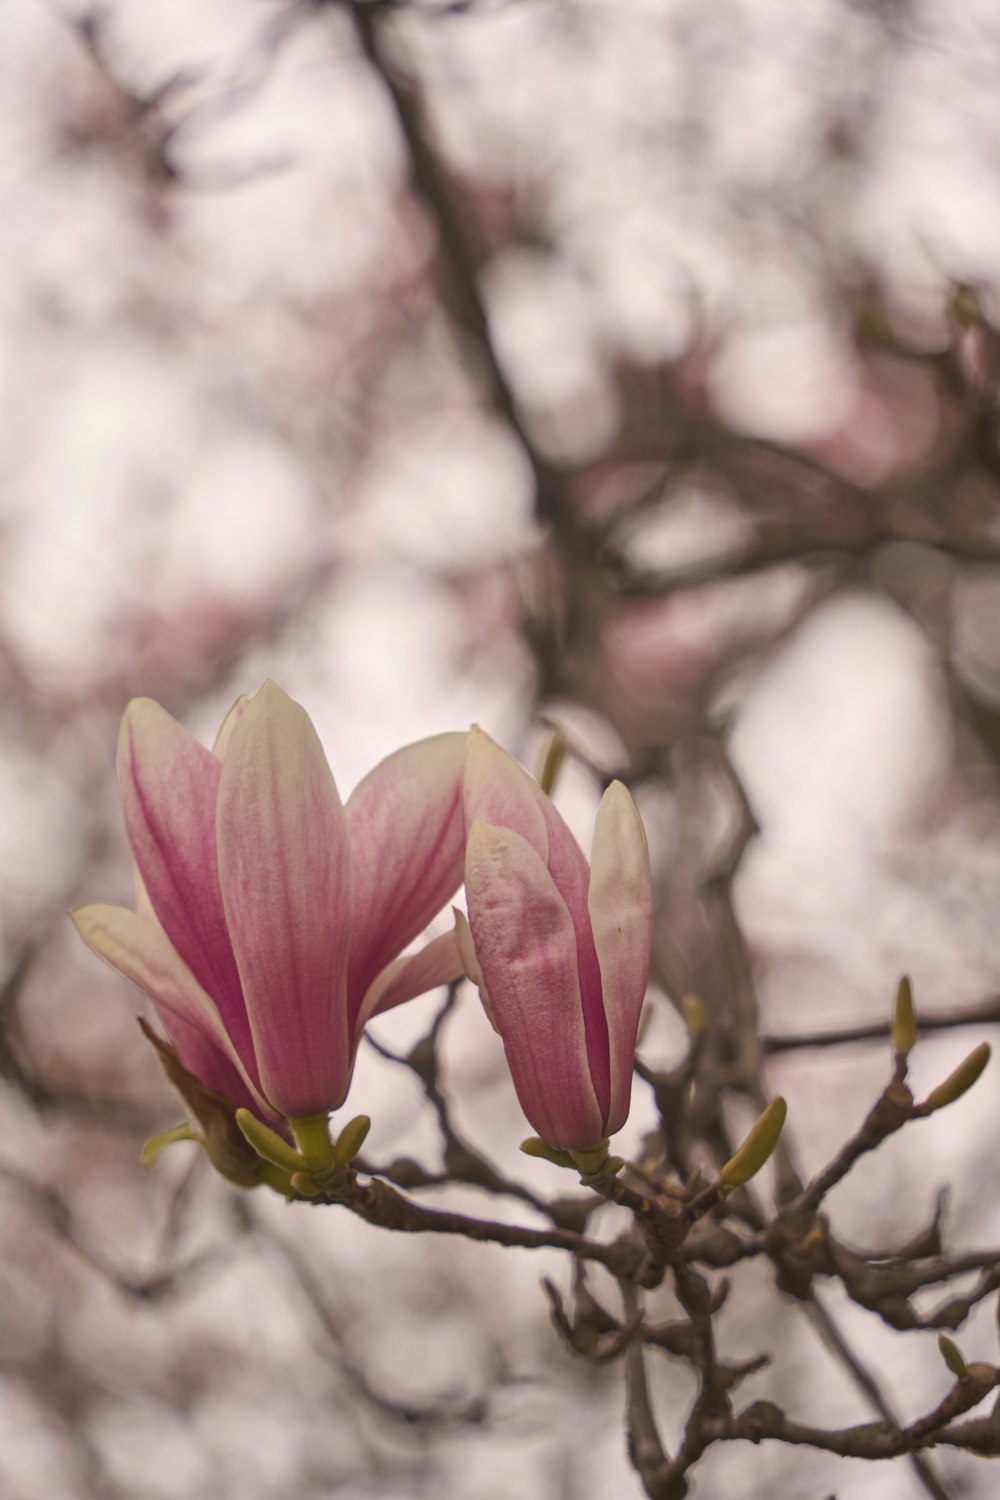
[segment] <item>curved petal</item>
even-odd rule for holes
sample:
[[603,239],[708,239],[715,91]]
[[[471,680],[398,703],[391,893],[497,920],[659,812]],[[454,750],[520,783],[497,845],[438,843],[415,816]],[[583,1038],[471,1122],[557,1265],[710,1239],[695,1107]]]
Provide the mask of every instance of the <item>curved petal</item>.
[[579,984],[574,925],[566,905],[536,850],[516,832],[476,821],[469,832],[466,861],[466,891],[475,949],[522,1109],[541,1137],[552,1146],[579,1149],[593,1145],[603,1134],[603,1116],[591,1078]]
[[605,1133],[614,1134],[628,1117],[636,1035],[648,980],[653,924],[652,878],[645,831],[633,800],[621,782],[613,782],[603,797],[596,819],[592,854],[592,870],[588,900],[595,945],[600,966],[610,1050],[610,1105]]
[[242,986],[264,1094],[286,1116],[303,1116],[332,1110],[342,1102],[350,1077],[352,1054],[346,1010],[346,978],[353,899],[350,849],[343,809],[319,739],[305,711],[270,681],[256,694],[234,726],[222,768],[217,807],[219,869],[225,912]]
[[464,817],[467,829],[477,820],[498,827],[508,828],[518,833],[545,861],[548,857],[548,835],[540,790],[519,764],[483,731],[474,725],[467,738],[462,791]]
[[259,1094],[252,1094],[234,1064],[202,1030],[184,1019],[174,1011],[163,1010],[161,1019],[183,1067],[204,1085],[231,1102],[235,1108],[245,1108],[266,1121],[273,1121],[278,1118],[273,1111],[265,1110]]
[[476,954],[471,928],[466,914],[458,909],[453,907],[455,922],[455,937],[465,974],[477,988],[483,1008],[494,1031],[499,1032],[492,1009],[486,984]]
[[608,1031],[602,996],[600,969],[591,930],[587,900],[590,873],[585,856],[551,799],[520,765],[481,730],[475,729],[469,735],[463,793],[467,824],[478,818],[489,824],[512,829],[523,836],[545,862],[551,876],[570,913],[576,937],[578,974],[591,1076],[603,1116],[610,1108]]
[[584,855],[558,810],[540,787],[534,786],[546,824],[548,841],[548,870],[571,915],[575,930],[581,998],[591,1075],[602,1114],[606,1119],[611,1105],[608,1023],[605,1011],[601,974],[588,907],[588,895],[591,873]]
[[[91,903],[69,913],[86,945],[151,997],[187,1068],[210,1087],[215,1088],[238,1104],[249,1100],[248,1107],[270,1119],[274,1117],[234,1048],[215,1003],[182,962],[157,924],[125,908],[105,903]],[[224,1081],[235,1075],[240,1082],[240,1094],[234,1095]],[[204,1038],[204,1048],[197,1048],[191,1034]],[[212,1068],[211,1076],[203,1070],[203,1063]],[[211,1055],[220,1060],[219,1064],[210,1062]]]
[[387,757],[367,775],[347,800],[346,815],[351,837],[355,900],[348,989],[351,1008],[360,1006],[367,990],[383,968],[422,931],[456,891],[462,880],[464,831],[460,800],[460,784],[466,735],[449,732],[412,744]]
[[240,694],[225,716],[216,735],[212,748],[212,754],[220,761],[224,760],[233,729],[245,711],[250,700],[246,694]]
[[220,890],[215,835],[216,801],[221,768],[217,759],[154,701],[139,698],[130,703],[123,718],[118,751],[118,775],[127,830],[142,883],[170,943],[201,986],[215,999],[227,1028],[247,1067],[251,1065],[253,1051],[236,964],[230,943]]
[[390,963],[374,981],[365,996],[357,1017],[355,1037],[357,1041],[369,1019],[432,989],[449,984],[462,977],[464,971],[453,931],[435,938],[416,954],[399,958]]
[[[182,1018],[175,1010],[171,1010],[163,1022],[185,1068],[208,1087],[230,1099],[238,1107],[244,1107],[267,1119],[279,1118],[270,1111],[263,1113],[263,1101],[259,1092],[251,1093],[241,1074],[229,1058],[205,1032]],[[134,910],[138,917],[155,927],[158,933],[166,939],[137,867],[133,867],[135,894]],[[251,1056],[251,1073],[256,1074],[256,1060]],[[197,984],[190,972],[186,971],[192,984]]]

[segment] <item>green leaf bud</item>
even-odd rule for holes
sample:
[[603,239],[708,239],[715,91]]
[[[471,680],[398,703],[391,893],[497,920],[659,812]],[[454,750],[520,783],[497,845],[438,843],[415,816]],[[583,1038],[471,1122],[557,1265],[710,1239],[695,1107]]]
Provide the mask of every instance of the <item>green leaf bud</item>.
[[899,979],[892,1019],[891,1035],[893,1047],[896,1053],[904,1057],[908,1056],[917,1039],[918,1031],[915,1009],[913,1002],[911,980],[905,975]]
[[956,1101],[970,1089],[983,1072],[990,1058],[991,1050],[988,1043],[984,1042],[977,1046],[951,1074],[948,1078],[929,1093],[921,1108],[921,1113],[930,1114]]
[[763,1167],[773,1152],[781,1133],[788,1108],[783,1098],[777,1095],[761,1115],[738,1150],[722,1169],[719,1175],[719,1182],[724,1191],[729,1191],[746,1183]]
[[949,1371],[958,1379],[964,1378],[967,1371],[967,1365],[956,1344],[946,1334],[940,1333],[938,1339],[938,1348]]

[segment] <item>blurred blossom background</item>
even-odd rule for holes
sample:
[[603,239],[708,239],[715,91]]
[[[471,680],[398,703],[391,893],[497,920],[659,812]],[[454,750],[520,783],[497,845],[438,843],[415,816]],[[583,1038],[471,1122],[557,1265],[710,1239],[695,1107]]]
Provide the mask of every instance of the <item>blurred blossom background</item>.
[[[658,888],[655,972],[641,1056],[662,1069],[684,1056],[678,1000],[693,991],[732,1048],[729,1087],[711,1106],[738,1136],[755,1110],[740,1038],[763,1037],[765,1086],[788,1096],[791,1158],[808,1177],[861,1120],[888,1075],[886,1023],[898,974],[908,971],[931,1028],[912,1059],[917,1091],[934,1085],[1000,1018],[1000,356],[999,17],[983,0],[952,8],[926,0],[831,0],[790,11],[749,0],[341,0],[6,1],[0,10],[0,684],[4,714],[0,770],[0,1491],[11,1500],[275,1500],[639,1496],[623,1445],[621,1370],[574,1360],[551,1329],[540,1277],[571,1286],[565,1256],[381,1233],[335,1208],[312,1210],[229,1189],[186,1144],[144,1173],[139,1145],[181,1115],[134,1020],[140,997],[83,950],[64,914],[83,899],[129,900],[132,879],[112,771],[118,720],[131,695],[153,696],[208,741],[234,697],[272,676],[310,711],[344,796],[379,757],[417,737],[478,722],[536,771],[552,724],[571,747],[556,797],[586,849],[602,784],[623,775],[646,819]],[[732,1357],[776,1356],[746,1390],[828,1426],[877,1416],[862,1375],[909,1421],[944,1394],[933,1333],[894,1333],[831,1285],[809,1307],[782,1297],[766,1264],[741,1265],[719,1329]],[[944,1187],[947,1243],[980,1249],[998,1240],[996,1067],[956,1109],[891,1141],[831,1195],[836,1226],[857,1247],[901,1246],[926,1228]],[[496,1039],[466,985],[442,1029],[444,1084],[460,1130],[507,1173],[554,1195],[557,1169],[518,1155],[524,1128]],[[868,1465],[794,1447],[718,1447],[703,1460],[697,1492],[908,1498],[928,1491],[906,1460]],[[349,1106],[374,1116],[369,1158],[442,1168],[436,1119],[413,1072],[365,1045]],[[651,1369],[664,1440],[677,1442],[693,1383],[665,1357]],[[441,1007],[438,993],[377,1021],[375,1041],[403,1056]],[[465,1211],[535,1223],[528,1206],[454,1185],[427,1196]],[[948,1453],[933,1460],[948,1495],[991,1495],[985,1462]],[[984,1303],[960,1333],[966,1358],[996,1359],[993,1312]],[[649,1087],[638,1079],[621,1150],[635,1151],[656,1120]]]

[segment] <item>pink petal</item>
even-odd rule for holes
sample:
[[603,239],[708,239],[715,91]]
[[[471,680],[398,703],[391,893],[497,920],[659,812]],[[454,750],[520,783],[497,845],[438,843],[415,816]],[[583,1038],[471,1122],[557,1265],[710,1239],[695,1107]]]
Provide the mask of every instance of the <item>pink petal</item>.
[[[79,933],[91,949],[139,987],[152,999],[168,1032],[178,1045],[182,1062],[206,1084],[269,1119],[275,1118],[238,1056],[217,1007],[173,949],[158,924],[119,906],[94,902],[69,913]],[[199,1049],[191,1033],[205,1040]]]
[[118,773],[126,825],[140,877],[166,936],[202,988],[212,995],[246,1066],[251,1066],[253,1051],[239,980],[224,913],[216,858],[215,824],[220,765],[216,758],[156,703],[146,698],[131,701],[123,718],[118,750]]
[[345,991],[353,901],[350,848],[343,809],[319,739],[305,711],[270,681],[255,696],[234,726],[222,768],[217,811],[219,866],[225,911],[245,998],[264,1093],[285,1116],[304,1116],[336,1109],[347,1091],[352,1060]]
[[351,1007],[360,1005],[368,987],[389,962],[422,931],[456,891],[462,880],[464,830],[460,803],[460,783],[466,735],[449,732],[409,745],[380,762],[347,799],[346,812],[351,839],[355,893],[354,922],[348,987]]
[[579,982],[591,1072],[602,1114],[610,1107],[609,1048],[598,961],[589,920],[587,898],[590,874],[585,856],[550,798],[505,751],[480,730],[474,728],[469,737],[463,791],[467,827],[477,818],[495,826],[509,828],[522,835],[546,863],[551,876],[570,913],[576,935]]
[[487,988],[476,953],[471,929],[466,914],[453,907],[455,923],[455,938],[465,974],[477,988],[483,1008],[494,1031],[499,1031],[492,1009]]
[[135,912],[144,919],[152,922],[159,926],[159,922],[152,905],[149,895],[137,866],[133,864],[134,906]]
[[[182,1019],[175,1009],[161,1014],[161,1020],[177,1050],[182,1064],[205,1084],[228,1098],[238,1107],[245,1107],[267,1119],[279,1118],[271,1111],[262,1112],[263,1102],[258,1090],[252,1094],[235,1066],[203,1030]],[[144,921],[153,925],[167,942],[138,870],[134,867],[135,913]],[[256,1060],[251,1055],[249,1072],[256,1075]],[[185,975],[192,985],[198,984],[185,967]]]
[[463,966],[453,931],[433,939],[416,954],[399,958],[390,963],[375,980],[364,997],[356,1023],[356,1038],[360,1037],[361,1032],[369,1019],[430,990],[453,982],[463,975]]
[[552,1146],[582,1149],[594,1144],[603,1135],[603,1116],[591,1078],[578,975],[576,935],[568,909],[539,855],[517,832],[476,821],[469,830],[466,860],[466,890],[475,948],[519,1100],[532,1126]]
[[241,694],[236,700],[226,715],[216,735],[212,748],[213,755],[220,761],[224,760],[233,729],[245,711],[250,700],[245,694]]
[[611,1098],[606,1130],[609,1135],[621,1128],[628,1115],[636,1035],[647,986],[652,938],[653,908],[652,878],[645,832],[631,796],[621,782],[613,782],[603,797],[595,824],[589,897],[590,916],[600,968],[610,1047],[610,1076]]
[[494,826],[512,829],[531,845],[544,861],[548,856],[548,832],[541,801],[544,795],[523,769],[483,731],[475,726],[468,734],[462,787],[463,807],[466,829],[478,820]]
[[608,1025],[606,1016],[600,969],[588,907],[588,897],[591,875],[585,856],[553,803],[540,788],[533,784],[546,824],[548,843],[547,868],[570,913],[576,935],[578,972],[590,1070],[602,1116],[607,1117],[611,1102]]
[[176,1049],[182,1065],[205,1085],[230,1101],[235,1108],[245,1108],[267,1122],[279,1119],[272,1110],[266,1108],[259,1094],[252,1094],[234,1064],[201,1029],[192,1025],[174,1011],[158,1008],[161,1021]]

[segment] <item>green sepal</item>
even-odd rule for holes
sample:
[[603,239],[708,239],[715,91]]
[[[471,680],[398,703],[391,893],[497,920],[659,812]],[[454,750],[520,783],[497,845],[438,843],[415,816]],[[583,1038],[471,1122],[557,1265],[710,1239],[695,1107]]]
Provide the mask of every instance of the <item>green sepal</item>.
[[584,1185],[590,1186],[602,1192],[626,1165],[625,1159],[619,1156],[605,1155],[599,1165],[593,1170],[586,1170],[577,1163],[577,1169],[580,1173],[581,1181]]
[[262,1161],[260,1167],[260,1182],[288,1198],[295,1197],[295,1192],[291,1175],[285,1170],[271,1163]]
[[290,1184],[292,1194],[308,1198],[314,1198],[320,1195],[321,1189],[312,1177],[308,1173],[298,1172],[291,1175]]
[[605,1137],[589,1148],[578,1150],[571,1149],[569,1153],[576,1169],[580,1174],[581,1183],[606,1196],[610,1191],[614,1179],[625,1165],[624,1158],[609,1155],[609,1142]]
[[946,1080],[930,1092],[920,1107],[921,1114],[930,1114],[956,1101],[969,1090],[981,1075],[990,1059],[991,1049],[988,1043],[984,1042],[979,1044],[949,1076]]
[[189,1124],[185,1123],[171,1129],[158,1133],[144,1143],[141,1153],[142,1165],[148,1170],[153,1168],[164,1150],[174,1143],[185,1141],[194,1141],[201,1145],[205,1143]]
[[308,1169],[302,1156],[280,1136],[244,1107],[236,1110],[235,1120],[240,1132],[259,1157],[290,1173],[300,1173]]
[[938,1348],[949,1371],[959,1380],[963,1379],[967,1372],[966,1362],[956,1344],[946,1334],[942,1333],[938,1337]]
[[576,1168],[583,1176],[591,1176],[603,1173],[605,1168],[609,1163],[608,1141],[605,1137],[590,1147],[580,1150],[571,1149],[569,1153]]
[[723,1166],[718,1180],[722,1190],[729,1191],[743,1185],[759,1172],[770,1157],[778,1141],[786,1118],[787,1106],[782,1096],[776,1096],[761,1115],[734,1156]]
[[321,1113],[309,1116],[289,1118],[289,1124],[301,1157],[307,1171],[317,1174],[327,1171],[334,1164],[334,1152],[330,1134],[328,1113]]
[[371,1126],[371,1119],[364,1115],[359,1115],[348,1122],[338,1134],[333,1152],[333,1160],[337,1167],[347,1167],[356,1157],[369,1133]]
[[912,985],[908,976],[904,975],[899,980],[893,1011],[891,1033],[892,1043],[895,1053],[903,1057],[907,1057],[918,1039],[918,1029],[912,993]]
[[551,1147],[538,1137],[531,1137],[520,1143],[520,1151],[529,1156],[546,1160],[555,1165],[573,1170],[577,1168],[572,1156],[568,1151]]

